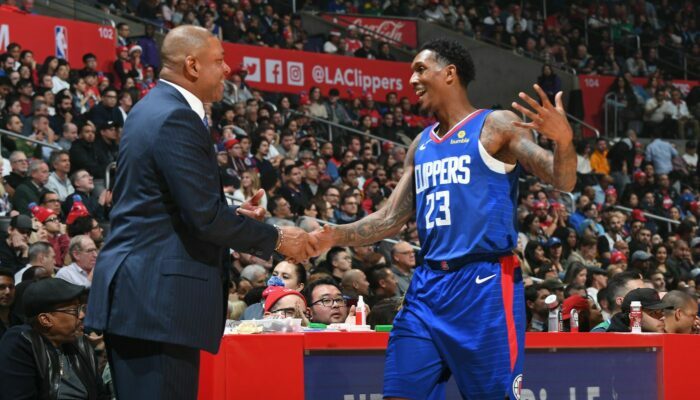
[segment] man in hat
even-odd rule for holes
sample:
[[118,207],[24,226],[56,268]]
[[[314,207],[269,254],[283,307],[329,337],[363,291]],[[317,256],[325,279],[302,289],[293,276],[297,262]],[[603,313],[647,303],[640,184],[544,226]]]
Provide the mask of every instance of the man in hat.
[[664,311],[673,308],[661,301],[658,293],[654,289],[648,288],[639,288],[631,291],[624,297],[619,312],[612,317],[607,332],[631,332],[630,321],[631,303],[638,300],[641,304],[642,310],[642,319],[641,324],[642,332],[648,332],[663,333],[665,328],[664,319]]
[[277,286],[267,296],[265,300],[263,319],[290,318],[297,318],[302,319],[302,325],[307,326],[309,322],[305,315],[307,304],[303,295],[298,291]]
[[0,264],[4,268],[8,268],[14,273],[25,267],[28,261],[28,251],[29,247],[28,240],[31,233],[35,231],[31,218],[25,215],[19,215],[12,218],[6,234],[0,236]]
[[341,35],[340,31],[336,30],[331,30],[327,41],[324,43],[323,48],[324,53],[333,54],[337,54],[341,50],[340,45],[340,41]]
[[685,334],[698,333],[698,326],[700,326],[700,319],[698,316],[698,303],[693,297],[685,292],[678,290],[674,290],[667,293],[663,298],[663,302],[670,307],[664,311],[665,332],[670,333],[676,333]]
[[59,279],[49,278],[31,283],[26,289],[23,296],[24,308],[28,324],[14,326],[7,331],[0,343],[0,400],[41,398],[103,399],[109,397],[98,370],[93,350],[83,333],[82,321],[85,315],[85,306],[80,303],[80,297],[85,293],[85,288]]
[[40,201],[40,197],[49,178],[49,169],[47,164],[41,160],[35,160],[31,162],[29,172],[30,180],[21,184],[17,187],[12,201],[14,209],[25,215],[30,215],[30,211],[28,207],[30,203],[37,203]]
[[106,177],[106,169],[112,162],[116,162],[119,149],[119,130],[117,125],[113,120],[109,120],[98,126],[98,134],[93,143],[97,173],[93,175],[93,178],[97,180],[104,180]]
[[592,328],[602,321],[602,316],[600,311],[587,299],[579,295],[572,295],[564,300],[562,307],[562,318],[564,327],[564,331],[571,331],[571,314],[572,310],[577,310],[578,314],[578,324],[579,332],[589,332]]
[[629,269],[633,269],[637,271],[645,278],[650,271],[652,255],[645,251],[641,250],[637,250],[632,254],[629,265]]

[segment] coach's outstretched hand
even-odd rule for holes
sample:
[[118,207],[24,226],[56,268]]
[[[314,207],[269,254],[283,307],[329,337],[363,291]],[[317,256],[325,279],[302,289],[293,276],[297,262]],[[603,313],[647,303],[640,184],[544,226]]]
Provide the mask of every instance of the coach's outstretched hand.
[[547,96],[538,84],[534,84],[533,87],[540,97],[541,105],[532,98],[523,92],[519,92],[519,97],[530,105],[533,111],[515,102],[512,103],[512,107],[527,116],[532,122],[513,121],[513,125],[523,128],[536,130],[556,143],[570,143],[573,138],[573,132],[567,120],[566,113],[563,106],[561,91],[556,94],[555,99],[556,106],[552,105]]
[[318,239],[300,228],[296,227],[280,227],[281,235],[281,242],[277,251],[285,256],[291,261],[295,263],[301,262],[318,254]]
[[265,219],[265,209],[259,206],[260,201],[265,192],[263,189],[259,189],[257,193],[251,198],[247,201],[243,203],[240,207],[235,210],[240,215],[255,219],[261,222]]

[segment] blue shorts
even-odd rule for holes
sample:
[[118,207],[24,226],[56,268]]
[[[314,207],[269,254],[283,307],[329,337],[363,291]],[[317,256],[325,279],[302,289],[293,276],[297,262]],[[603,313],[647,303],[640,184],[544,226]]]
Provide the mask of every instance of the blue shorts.
[[454,271],[441,271],[422,266],[415,270],[403,307],[395,319],[387,350],[384,377],[384,397],[402,397],[412,399],[436,399],[445,397],[445,383],[453,374],[463,398],[485,400],[519,399],[522,377],[525,330],[525,314],[522,275],[516,256],[505,256],[494,262],[474,262]]

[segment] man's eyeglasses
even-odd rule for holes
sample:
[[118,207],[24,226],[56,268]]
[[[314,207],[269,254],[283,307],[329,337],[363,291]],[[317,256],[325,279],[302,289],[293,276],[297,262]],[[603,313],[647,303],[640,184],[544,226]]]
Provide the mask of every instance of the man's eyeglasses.
[[57,222],[60,220],[56,217],[49,217],[51,218],[47,218],[44,222],[44,223]]
[[89,249],[81,250],[81,252],[86,253],[94,253],[94,254],[98,253],[98,249],[96,248],[93,248]]
[[297,310],[293,307],[288,307],[290,308],[283,308],[275,310],[270,310],[271,314],[279,315],[284,317],[285,318],[291,318],[295,317],[296,311]]
[[70,308],[53,310],[52,312],[58,312],[72,315],[77,318],[79,318],[81,314],[85,314],[86,313],[87,305],[85,304],[78,305],[80,306]]
[[346,305],[346,299],[341,297],[339,298],[332,299],[328,298],[324,298],[316,301],[311,304],[313,306],[319,304],[323,305],[325,307],[333,307],[337,304],[340,307],[345,307]]

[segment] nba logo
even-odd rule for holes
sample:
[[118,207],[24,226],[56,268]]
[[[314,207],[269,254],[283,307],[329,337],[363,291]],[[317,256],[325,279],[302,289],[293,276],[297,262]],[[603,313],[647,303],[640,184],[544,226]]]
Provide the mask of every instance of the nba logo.
[[440,264],[442,270],[445,271],[449,270],[449,267],[446,261],[441,261]]
[[55,54],[57,58],[67,60],[68,58],[68,49],[67,28],[63,26],[55,26]]

